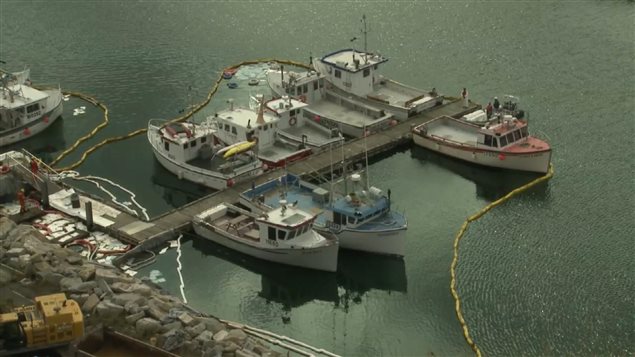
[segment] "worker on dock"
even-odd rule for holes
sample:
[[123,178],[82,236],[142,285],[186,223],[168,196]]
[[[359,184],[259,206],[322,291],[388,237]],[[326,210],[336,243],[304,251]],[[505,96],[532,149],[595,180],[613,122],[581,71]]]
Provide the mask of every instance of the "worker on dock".
[[24,213],[26,210],[26,199],[24,190],[23,188],[18,191],[17,196],[20,207],[20,213]]
[[467,108],[469,105],[468,92],[466,88],[464,87],[461,93],[462,98],[463,102],[463,107]]

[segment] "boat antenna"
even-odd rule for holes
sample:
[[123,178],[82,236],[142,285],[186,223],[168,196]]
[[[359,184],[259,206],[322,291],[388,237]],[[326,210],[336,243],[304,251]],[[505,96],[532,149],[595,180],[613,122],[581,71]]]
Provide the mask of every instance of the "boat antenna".
[[364,125],[364,133],[363,131],[364,139],[364,146],[365,156],[366,176],[366,190],[368,191],[370,186],[369,183],[369,170],[368,157],[367,142],[366,138],[368,134],[365,123]]
[[189,106],[190,118],[188,121],[193,124],[192,125],[192,135],[195,136],[196,134],[196,125],[194,121],[194,107],[192,99],[192,85],[188,85],[188,96]]
[[332,146],[333,142],[329,143],[330,165],[330,189],[329,200],[329,204],[332,204],[333,200],[333,161]]
[[367,43],[367,35],[370,30],[369,26],[367,24],[366,20],[366,16],[367,15],[363,14],[361,22],[362,22],[361,34],[362,32],[364,39],[364,60],[366,64],[368,63],[368,59],[367,58],[368,54]]
[[340,131],[340,138],[342,139],[341,143],[342,161],[342,176],[344,179],[344,195],[348,194],[347,186],[346,169],[345,155],[344,146],[344,138]]

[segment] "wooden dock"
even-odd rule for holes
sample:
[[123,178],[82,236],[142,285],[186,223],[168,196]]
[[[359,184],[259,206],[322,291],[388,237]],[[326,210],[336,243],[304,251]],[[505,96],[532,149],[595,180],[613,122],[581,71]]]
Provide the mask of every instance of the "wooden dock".
[[[161,243],[168,239],[174,239],[179,233],[190,229],[192,218],[204,210],[223,202],[237,202],[240,193],[252,187],[252,181],[239,183],[228,189],[216,192],[156,217],[147,222],[125,212],[121,212],[114,217],[108,217],[113,223],[106,227],[99,227],[112,236],[126,242],[145,249]],[[463,107],[461,101],[457,99],[451,99],[436,107],[380,132],[370,135],[364,139],[356,139],[345,142],[343,150],[348,164],[363,161],[367,152],[369,158],[393,150],[398,146],[409,145],[411,141],[411,127],[426,122],[443,115],[459,117],[481,107],[473,103],[467,108]],[[306,177],[311,177],[324,174],[330,170],[331,162],[331,155],[328,150],[311,155],[305,159],[291,163],[286,168],[287,172]],[[42,186],[45,182],[38,182],[32,176],[31,172],[24,166],[19,172],[23,179],[31,183],[37,188]],[[277,169],[255,178],[255,184],[258,185],[281,175],[283,173]],[[49,194],[53,194],[63,189],[62,185],[47,181],[48,190]],[[89,198],[107,204],[100,199],[95,197]],[[341,150],[339,144],[336,151],[341,155]],[[81,196],[88,196],[84,192]],[[114,206],[115,210],[122,211]]]

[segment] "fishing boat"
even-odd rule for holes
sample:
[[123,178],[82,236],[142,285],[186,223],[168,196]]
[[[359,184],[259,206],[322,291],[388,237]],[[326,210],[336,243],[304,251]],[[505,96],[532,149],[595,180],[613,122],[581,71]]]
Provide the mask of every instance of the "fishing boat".
[[193,226],[196,233],[200,236],[217,243],[245,254],[269,261],[301,267],[332,272],[337,271],[338,243],[334,236],[320,234],[312,229],[316,216],[300,209],[294,205],[290,205],[280,200],[278,208],[263,214],[258,215],[227,203],[222,203],[195,216],[193,220]]
[[384,110],[393,113],[398,120],[404,120],[443,102],[443,96],[438,94],[435,89],[429,90],[423,90],[406,85],[390,79],[380,74],[380,67],[389,60],[378,53],[372,53],[367,50],[367,37],[368,31],[365,14],[362,18],[362,34],[364,38],[364,52],[353,49],[343,49],[327,54],[320,58],[313,59],[312,64],[315,71],[324,75],[327,83],[327,90],[350,96],[361,102]]
[[352,191],[336,196],[333,188],[327,188],[302,180],[299,176],[287,173],[241,193],[239,201],[243,205],[256,212],[266,212],[277,207],[280,196],[287,202],[292,202],[300,208],[319,215],[313,227],[319,232],[330,232],[336,235],[342,248],[382,254],[401,256],[405,256],[405,235],[407,228],[407,221],[404,215],[391,209],[390,192],[386,195],[377,187],[365,187],[362,183],[360,174],[356,173],[344,178],[352,183]]
[[[319,123],[319,117],[316,118],[306,111],[308,104],[287,96],[280,98],[275,98],[265,102],[265,110],[271,113],[279,119],[277,127],[277,135],[286,141],[294,143],[299,146],[304,145],[313,149],[320,151],[327,147],[331,144],[342,140],[339,130],[327,128]],[[262,93],[251,97],[250,106],[253,110],[257,110],[260,104],[264,99]]]
[[215,189],[220,190],[230,187],[234,184],[260,175],[263,171],[263,166],[251,150],[256,143],[242,141],[230,146],[223,146],[215,141],[214,135],[215,129],[205,124],[183,123],[170,123],[163,120],[154,119],[149,121],[147,135],[155,156],[161,165],[174,174],[183,179]]
[[312,122],[333,132],[339,132],[346,136],[356,138],[361,137],[366,133],[372,133],[380,131],[396,123],[394,115],[390,112],[375,106],[371,103],[363,103],[342,92],[337,92],[325,89],[325,75],[315,71],[299,72],[285,71],[283,65],[278,68],[273,68],[266,72],[268,84],[274,97],[281,98],[289,97],[298,102],[304,103],[299,109],[300,117]]
[[29,76],[31,72],[27,69],[16,73],[10,73],[0,70],[2,93],[0,100],[0,146],[9,145],[22,140],[27,139],[41,132],[47,128],[61,116],[63,110],[61,89],[55,88],[38,90],[31,86]]
[[264,102],[262,102],[257,111],[247,108],[234,107],[233,101],[229,99],[230,107],[226,110],[220,111],[213,116],[207,118],[207,123],[215,129],[214,136],[225,145],[231,145],[242,142],[247,141],[256,143],[253,148],[258,158],[265,164],[265,168],[281,167],[289,163],[305,157],[312,153],[311,148],[304,143],[300,143],[288,140],[278,134],[281,118],[269,112],[264,111]]
[[431,150],[453,157],[477,164],[508,169],[537,172],[544,173],[548,171],[552,152],[549,143],[528,134],[528,121],[506,114],[500,113],[496,122],[489,122],[483,126],[447,116],[438,117],[426,123],[415,126],[412,130],[414,143]]

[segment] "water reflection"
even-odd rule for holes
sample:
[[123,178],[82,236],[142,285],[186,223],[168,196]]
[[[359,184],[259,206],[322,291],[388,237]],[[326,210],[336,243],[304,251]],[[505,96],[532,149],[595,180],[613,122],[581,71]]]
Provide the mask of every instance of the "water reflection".
[[154,165],[152,177],[151,179],[153,184],[160,187],[163,191],[162,196],[166,203],[175,208],[177,208],[194,201],[201,197],[215,192],[215,190],[191,182],[186,180],[181,180],[162,166],[157,160],[153,158]]
[[[494,168],[478,165],[443,155],[414,145],[411,150],[411,156],[423,162],[429,162],[446,169],[462,177],[475,183],[477,196],[490,201],[497,200],[511,191],[541,176],[541,174],[535,173]],[[540,199],[545,199],[548,192],[548,183],[543,183],[535,186],[529,191],[533,194],[527,198]]]
[[13,150],[18,151],[24,148],[45,162],[48,163],[57,157],[66,146],[64,127],[64,120],[62,116],[56,120],[44,131],[25,140],[3,147],[2,146],[2,151],[9,151]]
[[228,261],[261,276],[261,289],[258,295],[270,302],[280,303],[286,311],[316,300],[333,303],[335,308],[343,308],[346,312],[352,303],[358,304],[362,302],[362,296],[367,292],[373,289],[405,293],[407,289],[407,283],[404,260],[400,259],[343,250],[339,252],[338,270],[336,274],[305,269],[268,262],[237,252],[210,241],[198,237],[193,239],[193,248],[205,255],[211,255]]

